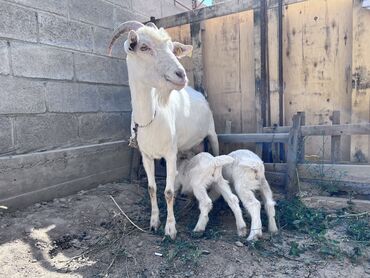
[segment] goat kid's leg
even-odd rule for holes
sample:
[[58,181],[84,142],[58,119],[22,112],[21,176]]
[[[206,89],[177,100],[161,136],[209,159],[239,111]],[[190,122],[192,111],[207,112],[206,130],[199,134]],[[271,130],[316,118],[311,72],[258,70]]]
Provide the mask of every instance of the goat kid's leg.
[[157,188],[155,180],[155,175],[154,160],[142,153],[142,157],[144,168],[146,172],[148,180],[148,187],[151,203],[151,212],[150,229],[157,231],[160,225],[159,214],[159,210],[157,200]]
[[252,240],[257,239],[257,238],[262,236],[262,226],[260,214],[261,206],[260,202],[257,200],[253,192],[254,191],[249,190],[242,185],[239,185],[235,184],[235,190],[244,206],[248,212],[251,218],[251,228],[250,233],[247,239],[248,240]]
[[212,208],[212,201],[210,197],[208,196],[206,188],[196,185],[192,186],[194,195],[198,201],[199,203],[199,207],[200,213],[198,221],[194,229],[192,230],[195,232],[203,233],[208,223],[209,218],[208,215]]
[[171,239],[175,239],[176,237],[177,232],[176,227],[176,222],[174,214],[174,185],[177,172],[176,164],[177,154],[178,153],[174,152],[172,153],[166,157],[167,176],[166,180],[165,197],[167,205],[167,218],[165,228],[165,235],[167,235],[171,237]]
[[221,180],[217,182],[215,186],[217,190],[223,197],[225,201],[226,201],[233,212],[234,216],[235,216],[238,235],[242,237],[246,236],[247,232],[245,221],[244,221],[241,209],[239,205],[239,201],[238,197],[234,194],[232,192],[230,188],[229,184],[226,180],[222,178]]
[[273,199],[273,195],[269,185],[264,176],[261,180],[261,194],[264,201],[264,205],[268,219],[268,228],[269,232],[274,233],[278,232],[278,230],[275,219],[275,203]]

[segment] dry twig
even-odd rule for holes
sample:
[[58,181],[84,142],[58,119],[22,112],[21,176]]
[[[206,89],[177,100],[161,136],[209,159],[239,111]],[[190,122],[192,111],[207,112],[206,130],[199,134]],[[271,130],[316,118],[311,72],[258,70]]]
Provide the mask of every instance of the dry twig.
[[148,232],[146,231],[133,222],[122,209],[117,203],[113,197],[113,196],[110,195],[110,197],[116,206],[120,211],[127,219],[131,224],[139,230],[145,233]]

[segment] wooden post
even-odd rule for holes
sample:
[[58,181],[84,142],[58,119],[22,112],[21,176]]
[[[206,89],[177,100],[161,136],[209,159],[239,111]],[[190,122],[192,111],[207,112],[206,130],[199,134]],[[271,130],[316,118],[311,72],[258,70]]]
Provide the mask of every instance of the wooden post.
[[287,171],[286,190],[289,198],[293,198],[297,194],[299,190],[298,185],[297,166],[298,156],[299,142],[301,139],[301,123],[302,115],[299,113],[293,116],[293,124],[291,129],[289,133],[288,147],[287,160]]
[[207,97],[205,90],[204,83],[203,66],[202,43],[202,23],[200,22],[194,22],[196,23],[192,23],[190,27],[192,43],[193,48],[192,57],[194,67],[194,88],[198,91],[205,95]]
[[[304,136],[300,136],[298,144],[298,161],[299,163],[303,163],[305,160],[305,147]],[[305,112],[298,112],[298,113],[301,117],[301,121],[300,126],[304,126],[305,124]]]
[[[334,135],[336,136],[331,136],[331,159],[332,163],[334,163],[340,161],[341,159],[340,147],[341,137],[340,135]],[[340,124],[340,111],[333,111],[332,118],[331,116],[332,123],[333,125],[338,124]]]
[[[262,103],[261,82],[261,11],[260,7],[255,9],[253,13],[254,27],[254,62],[255,84],[255,100],[256,104],[255,109],[256,107],[256,132],[258,133],[262,132],[263,126],[263,121],[261,107]],[[256,154],[260,157],[262,157],[262,144],[256,144]]]

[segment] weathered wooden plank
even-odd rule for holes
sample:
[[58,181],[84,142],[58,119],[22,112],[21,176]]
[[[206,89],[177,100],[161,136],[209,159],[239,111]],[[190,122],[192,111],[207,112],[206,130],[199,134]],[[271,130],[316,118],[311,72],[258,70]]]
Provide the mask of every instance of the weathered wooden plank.
[[[245,11],[259,8],[260,4],[260,0],[229,0],[222,3],[190,11],[185,12],[178,14],[158,19],[155,19],[155,24],[159,27],[168,28],[191,23],[203,21],[209,19],[215,18],[237,13]],[[303,2],[308,0],[285,0],[285,4],[290,4]],[[273,0],[269,2],[268,8],[273,8],[277,6],[277,0]]]
[[265,169],[267,171],[271,172],[275,172],[286,173],[287,169],[287,164],[285,163],[264,163]]
[[[333,183],[339,190],[348,191],[353,191],[357,194],[370,195],[370,165],[338,164],[329,164],[311,163],[309,164],[298,164],[297,168],[299,180],[315,184],[327,181],[332,185]],[[265,163],[265,171],[272,173],[279,173],[282,175],[286,175],[287,171],[287,163]]]
[[[359,123],[368,122],[370,119],[370,55],[369,47],[370,35],[370,29],[366,27],[370,26],[370,12],[367,10],[361,7],[361,1],[353,1],[353,16],[352,35],[348,39],[350,42],[353,37],[352,58],[352,96],[351,119],[351,123]],[[370,161],[370,137],[362,135],[351,136],[351,160],[355,162],[363,162]]]
[[203,47],[202,40],[202,23],[200,22],[196,22],[191,24],[190,29],[192,43],[193,49],[192,56],[194,69],[193,70],[194,84],[194,88],[201,93],[206,95],[205,93],[203,67],[203,56],[202,51]]
[[[254,35],[254,69],[255,77],[254,75],[255,83],[255,101],[256,107],[255,105],[256,115],[256,132],[262,132],[264,122],[263,115],[264,111],[261,110],[263,101],[262,100],[262,85],[261,76],[262,72],[261,63],[262,63],[261,59],[262,55],[261,48],[261,13],[260,9],[256,9],[253,13],[253,19],[254,25],[253,29]],[[256,150],[256,154],[262,158],[263,145],[257,143]]]
[[288,147],[287,160],[287,167],[286,186],[288,197],[291,198],[298,193],[298,182],[297,167],[298,157],[299,143],[301,136],[301,124],[302,114],[297,114],[293,116],[293,124],[292,128],[289,133]]
[[[305,158],[305,141],[303,136],[300,136],[298,144],[298,158],[297,156],[298,163],[300,163],[304,162]],[[305,112],[299,112],[297,113],[301,115],[301,129],[302,131],[302,127],[305,125]]]
[[[319,176],[325,179],[329,179],[334,177],[338,179],[340,177],[341,181],[370,183],[370,164],[333,164],[327,163],[323,164],[317,163],[306,163],[297,165],[300,178],[318,178]],[[287,163],[265,163],[265,170],[272,172],[279,172],[284,173],[287,169]]]
[[[351,124],[329,125],[318,125],[302,126],[301,128],[303,136],[321,136],[356,135],[370,135],[370,123],[364,123],[362,124]],[[283,126],[281,127],[267,127],[263,128],[263,133],[282,133],[289,132],[291,126]]]
[[[308,197],[302,198],[302,200],[308,207],[315,208],[323,208],[335,211],[340,210],[338,209],[348,208],[349,204],[349,199],[347,198],[330,197],[318,196],[311,196],[313,197]],[[370,211],[370,201],[364,200],[360,200],[352,199],[351,202],[351,208],[358,212],[369,211]]]
[[223,143],[272,143],[276,142],[287,143],[288,141],[289,136],[287,133],[277,134],[252,133],[251,133],[249,134],[219,134],[218,137],[219,141]]
[[[331,160],[333,163],[341,160],[341,153],[340,149],[341,137],[340,135],[335,135],[331,137]],[[333,111],[332,117],[332,121],[333,125],[340,124],[340,111]]]

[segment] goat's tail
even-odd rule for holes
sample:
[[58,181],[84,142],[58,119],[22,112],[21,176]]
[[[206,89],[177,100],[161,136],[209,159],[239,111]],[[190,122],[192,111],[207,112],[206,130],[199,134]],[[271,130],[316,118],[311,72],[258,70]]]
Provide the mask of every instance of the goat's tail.
[[220,155],[222,156],[218,156],[214,157],[214,163],[215,167],[221,167],[225,165],[230,164],[234,162],[234,158],[231,157],[227,155]]
[[244,168],[252,170],[255,172],[256,178],[258,180],[264,177],[264,167],[263,163],[260,163],[256,161],[240,161],[239,160],[238,165]]

